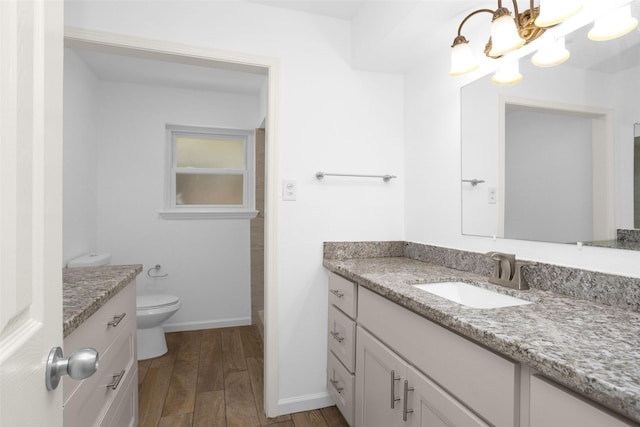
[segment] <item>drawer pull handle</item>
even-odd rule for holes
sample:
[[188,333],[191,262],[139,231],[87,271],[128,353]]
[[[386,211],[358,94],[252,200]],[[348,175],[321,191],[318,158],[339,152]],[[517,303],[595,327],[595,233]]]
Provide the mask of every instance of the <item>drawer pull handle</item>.
[[117,327],[118,325],[126,315],[126,313],[121,313],[123,314],[113,316],[113,320],[108,322],[109,327],[110,326]]
[[408,392],[410,391],[414,391],[414,387],[410,387],[408,386],[408,382],[406,379],[404,382],[404,392],[403,413],[403,421],[407,422],[407,416],[409,413],[413,413],[414,411],[413,409],[409,409],[407,408]]
[[330,379],[330,382],[339,394],[341,394],[344,389],[343,387],[339,387],[338,384],[340,383],[336,380],[332,379]]
[[125,370],[123,369],[119,374],[113,375],[113,381],[105,387],[110,388],[113,390],[116,390],[125,374]]
[[338,332],[331,331],[330,333],[336,342],[341,343],[344,341],[344,337],[341,337]]
[[329,291],[336,296],[336,297],[341,298],[345,295],[344,294],[338,290],[332,289]]
[[391,377],[390,375],[391,381],[391,388],[390,386],[391,392],[390,405],[391,409],[395,409],[395,402],[397,402],[401,400],[400,398],[396,398],[395,395],[395,381],[399,381],[401,377],[396,377],[395,375],[395,371],[391,369]]

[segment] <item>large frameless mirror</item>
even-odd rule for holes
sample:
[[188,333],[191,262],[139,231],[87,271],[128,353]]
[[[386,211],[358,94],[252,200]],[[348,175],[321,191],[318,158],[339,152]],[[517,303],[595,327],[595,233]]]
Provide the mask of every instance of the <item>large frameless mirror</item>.
[[[634,197],[635,170],[634,151],[640,126],[634,126],[640,119],[640,35],[638,28],[621,38],[597,42],[587,39],[590,24],[566,36],[565,45],[572,54],[567,61],[555,67],[536,67],[527,56],[519,60],[519,67],[524,79],[516,85],[496,85],[486,76],[464,87],[461,92],[462,138],[462,234],[564,243],[575,243],[631,249],[640,248],[640,244],[633,242],[635,226],[640,229],[635,206],[640,204],[640,196]],[[640,16],[640,0],[630,3],[633,16]]]

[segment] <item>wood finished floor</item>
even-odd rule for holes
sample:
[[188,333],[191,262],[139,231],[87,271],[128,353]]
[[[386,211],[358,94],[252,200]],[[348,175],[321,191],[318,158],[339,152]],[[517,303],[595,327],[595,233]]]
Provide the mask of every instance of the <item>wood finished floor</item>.
[[261,426],[282,427],[348,427],[347,423],[335,406],[318,410],[303,412],[272,418],[266,418],[263,411],[263,344],[255,326],[238,327],[171,333],[166,334],[169,352],[158,358],[138,362],[139,372],[139,427],[257,427]]

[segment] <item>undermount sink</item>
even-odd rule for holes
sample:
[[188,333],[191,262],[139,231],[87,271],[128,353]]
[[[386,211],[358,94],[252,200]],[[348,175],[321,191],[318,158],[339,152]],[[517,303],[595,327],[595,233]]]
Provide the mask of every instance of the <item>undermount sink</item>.
[[418,284],[413,286],[417,288],[460,304],[470,307],[483,309],[525,305],[532,304],[532,302],[496,292],[461,282],[439,282],[441,283]]

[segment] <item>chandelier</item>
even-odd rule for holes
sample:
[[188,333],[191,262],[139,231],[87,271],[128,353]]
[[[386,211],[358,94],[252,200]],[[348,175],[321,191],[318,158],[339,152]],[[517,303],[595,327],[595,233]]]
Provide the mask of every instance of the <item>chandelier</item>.
[[[507,7],[503,7],[502,0],[498,0],[497,9],[478,9],[468,14],[460,23],[457,35],[451,47],[451,68],[450,75],[455,76],[465,74],[475,70],[480,66],[469,45],[469,41],[462,35],[462,28],[471,17],[481,13],[490,13],[492,17],[490,36],[484,50],[486,56],[494,59],[516,50],[538,38],[548,29],[565,21],[582,11],[582,4],[577,0],[540,0],[538,7],[534,6],[534,0],[530,0],[529,8],[520,13],[516,0],[512,0],[514,17]],[[610,40],[626,34],[636,28],[638,20],[632,17],[630,3],[610,12],[596,20],[594,26],[588,34],[589,39],[597,41]],[[561,64],[569,58],[570,54],[565,47],[564,37],[560,37],[549,44],[541,47],[531,59],[536,66],[547,67]],[[503,65],[491,79],[498,84],[514,84],[523,79],[518,69],[518,61]]]

